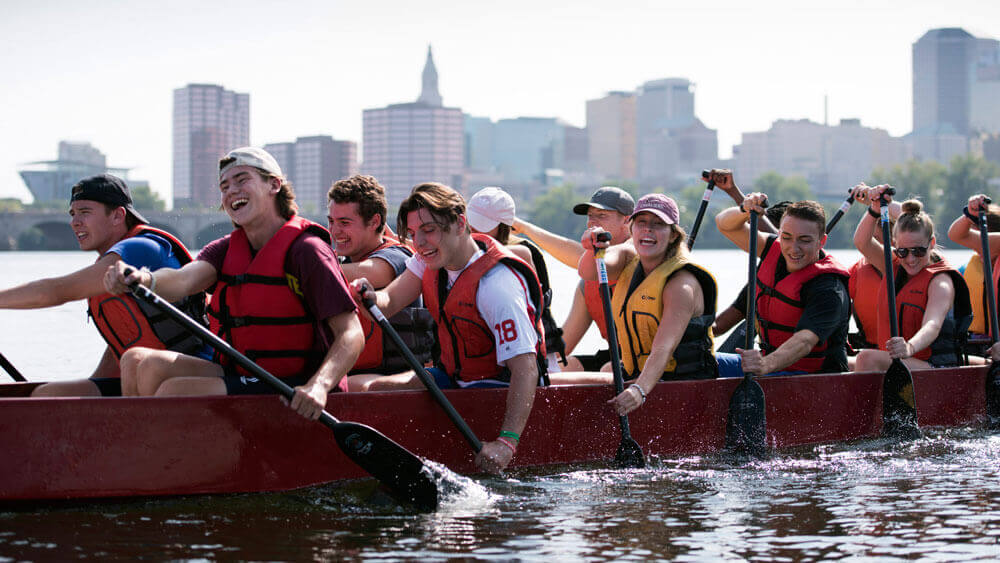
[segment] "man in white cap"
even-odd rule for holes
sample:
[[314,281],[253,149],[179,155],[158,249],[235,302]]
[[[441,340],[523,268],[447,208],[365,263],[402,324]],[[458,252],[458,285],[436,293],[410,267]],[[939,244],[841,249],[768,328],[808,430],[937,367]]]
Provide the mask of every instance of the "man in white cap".
[[[135,280],[169,300],[212,288],[209,318],[211,329],[239,351],[296,389],[290,406],[301,415],[313,420],[319,417],[331,389],[346,390],[345,376],[363,348],[364,339],[353,301],[325,228],[298,216],[294,193],[274,158],[262,149],[247,147],[234,150],[220,160],[219,176],[222,206],[237,228],[229,235],[207,244],[195,261],[178,270],[126,273],[123,264],[111,270],[106,289],[114,293],[124,293]],[[276,392],[267,384],[241,369],[227,357],[217,354],[213,361],[169,351],[133,347],[121,360],[123,394],[128,395],[191,395],[264,394]]]
[[541,249],[530,240],[510,235],[516,212],[514,199],[506,192],[499,187],[485,187],[474,194],[469,200],[467,207],[467,215],[472,231],[489,235],[508,248],[516,255],[533,267],[541,284],[545,302],[541,318],[544,331],[549,373],[561,371],[560,363],[566,366],[565,344],[562,338],[562,330],[555,321],[551,313],[552,291],[549,280],[548,271]]

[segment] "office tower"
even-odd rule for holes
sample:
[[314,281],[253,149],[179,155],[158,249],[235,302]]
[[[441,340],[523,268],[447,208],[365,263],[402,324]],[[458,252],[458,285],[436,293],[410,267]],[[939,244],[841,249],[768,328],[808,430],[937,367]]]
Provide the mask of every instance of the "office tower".
[[493,162],[507,184],[534,184],[539,185],[545,183],[546,169],[562,169],[564,165],[565,131],[566,124],[555,118],[519,117],[520,118],[498,120],[495,127]]
[[975,131],[984,132],[989,134],[1000,133],[1000,90],[1000,41],[980,37],[977,41],[977,52],[975,74],[971,89],[970,112],[970,128]]
[[589,161],[594,173],[605,179],[636,179],[636,96],[634,92],[614,91],[602,98],[586,101],[586,127],[588,134],[589,150]]
[[646,82],[637,91],[636,110],[637,172],[641,184],[646,188],[677,186],[694,180],[702,168],[714,166],[718,158],[717,131],[707,128],[694,114],[694,85],[685,78],[668,78]]
[[305,215],[324,214],[327,206],[327,194],[333,182],[357,174],[357,149],[354,141],[338,141],[329,136],[298,137],[294,143],[289,142],[268,144],[262,147],[276,159],[286,178],[292,183],[300,209]]
[[464,165],[466,169],[480,171],[487,171],[494,168],[492,158],[494,146],[494,137],[495,123],[488,117],[479,117],[463,114],[464,122]]
[[390,208],[397,207],[416,184],[427,182],[439,182],[461,190],[464,153],[463,113],[459,108],[444,107],[438,89],[437,74],[429,46],[425,67],[422,76],[422,90],[417,102],[396,104],[380,108],[363,110],[363,173],[373,175],[386,187]]
[[965,136],[969,131],[971,74],[973,70],[976,53],[976,38],[961,28],[941,28],[927,31],[912,47],[913,79],[913,129],[915,133],[955,133]]
[[204,84],[190,84],[174,90],[173,113],[173,186],[174,208],[182,208],[190,206],[209,207],[218,205],[218,160],[232,149],[249,145],[249,94],[232,92],[218,85]]

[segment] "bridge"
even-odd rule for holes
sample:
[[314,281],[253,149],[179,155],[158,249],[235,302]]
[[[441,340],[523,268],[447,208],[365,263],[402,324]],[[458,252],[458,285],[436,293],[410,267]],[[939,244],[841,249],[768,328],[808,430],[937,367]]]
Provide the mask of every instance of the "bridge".
[[[66,211],[29,211],[19,212],[0,212],[0,250],[25,249],[33,244],[47,249],[70,250],[79,248],[69,225],[70,217]],[[143,210],[141,214],[149,220],[152,226],[166,230],[180,238],[185,245],[192,249],[199,249],[209,242],[231,232],[233,226],[228,216],[222,211],[147,211]],[[326,222],[325,217],[309,217],[324,226]]]

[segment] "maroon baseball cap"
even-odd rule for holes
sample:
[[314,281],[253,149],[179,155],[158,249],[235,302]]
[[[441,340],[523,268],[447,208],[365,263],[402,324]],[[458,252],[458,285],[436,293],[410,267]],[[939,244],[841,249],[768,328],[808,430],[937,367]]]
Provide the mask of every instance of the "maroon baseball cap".
[[679,211],[677,205],[673,199],[663,194],[654,193],[643,196],[637,202],[633,213],[629,217],[630,221],[641,212],[649,212],[656,215],[668,224],[677,224],[679,220]]

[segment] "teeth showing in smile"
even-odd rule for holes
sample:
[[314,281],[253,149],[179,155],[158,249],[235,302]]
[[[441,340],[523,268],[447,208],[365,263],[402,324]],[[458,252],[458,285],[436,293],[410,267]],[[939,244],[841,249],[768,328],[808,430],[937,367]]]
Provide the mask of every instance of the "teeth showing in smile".
[[647,238],[643,238],[638,241],[642,245],[654,246],[656,243],[655,239]]
[[250,201],[244,197],[243,199],[239,199],[234,201],[230,204],[231,209],[235,211],[244,206]]

